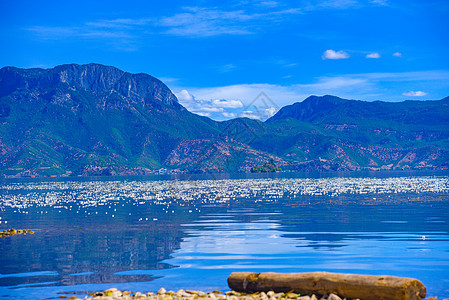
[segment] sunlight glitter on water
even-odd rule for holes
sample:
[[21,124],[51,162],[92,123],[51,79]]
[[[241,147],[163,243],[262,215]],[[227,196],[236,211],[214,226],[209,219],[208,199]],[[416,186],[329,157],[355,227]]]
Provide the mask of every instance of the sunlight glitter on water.
[[103,290],[111,287],[140,291],[154,291],[163,286],[168,289],[227,290],[226,277],[233,271],[273,271],[284,272],[323,271],[371,274],[386,274],[418,278],[427,286],[430,296],[449,296],[449,176],[423,176],[418,177],[366,178],[281,178],[170,181],[129,180],[40,182],[17,182],[0,185],[0,230],[13,227],[35,230],[35,235],[22,235],[0,239],[0,298],[16,298],[41,299],[43,294],[56,299],[61,295],[85,295],[86,291]]

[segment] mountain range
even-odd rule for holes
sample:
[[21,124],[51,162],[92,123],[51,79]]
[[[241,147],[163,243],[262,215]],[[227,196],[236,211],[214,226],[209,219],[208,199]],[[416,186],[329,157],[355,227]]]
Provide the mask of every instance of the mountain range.
[[447,169],[449,165],[449,97],[437,101],[369,102],[343,99],[333,96],[311,96],[304,100],[282,108],[273,116],[264,122],[246,118],[239,118],[220,122],[191,113],[180,104],[175,96],[163,82],[147,74],[131,74],[110,66],[66,64],[50,69],[25,69],[6,67],[0,69],[0,176],[79,176],[147,174],[159,172],[248,172],[253,167],[271,160],[284,170],[301,171],[342,171],[372,169]]

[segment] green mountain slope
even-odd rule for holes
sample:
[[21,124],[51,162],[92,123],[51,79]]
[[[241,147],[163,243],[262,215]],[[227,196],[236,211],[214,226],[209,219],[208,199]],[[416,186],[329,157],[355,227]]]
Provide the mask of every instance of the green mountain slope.
[[[342,99],[334,96],[311,96],[305,100],[283,108],[274,116],[266,121],[277,140],[278,147],[265,148],[271,143],[261,143],[252,146],[274,153],[283,157],[288,156],[303,162],[319,159],[336,163],[333,168],[341,169],[380,168],[402,168],[437,167],[446,168],[449,160],[448,150],[449,132],[449,97],[439,101],[409,101],[393,103],[383,102],[367,102]],[[300,169],[305,164],[299,164]],[[264,136],[262,140],[268,139]]]
[[76,174],[105,174],[135,168],[139,170],[160,168],[164,159],[181,140],[188,139],[202,138],[204,132],[209,136],[218,131],[216,124],[209,119],[197,116],[189,112],[179,104],[176,98],[163,83],[149,75],[141,74],[129,74],[112,67],[91,64],[82,66],[76,65],[66,65],[47,70],[36,69],[24,70],[13,68],[3,68],[0,72],[0,119],[1,125],[0,130],[2,155],[1,168],[6,174],[28,169],[37,174],[61,174],[69,172]]
[[94,64],[82,65],[70,64],[48,69],[23,69],[8,67],[0,68],[0,176],[31,176],[143,174],[155,172],[161,168],[186,172],[249,172],[252,167],[271,161],[284,170],[357,170],[367,168],[447,168],[449,163],[449,97],[439,101],[408,101],[396,103],[352,101],[333,96],[313,97],[283,108],[274,116],[265,122],[242,118],[219,122],[191,113],[184,108],[165,84],[148,74],[131,74],[113,67]]

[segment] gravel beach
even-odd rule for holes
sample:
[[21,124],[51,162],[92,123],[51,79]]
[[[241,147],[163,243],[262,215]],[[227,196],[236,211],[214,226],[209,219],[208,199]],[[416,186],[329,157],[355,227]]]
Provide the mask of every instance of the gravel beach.
[[[156,293],[150,292],[145,294],[140,292],[122,291],[115,288],[112,288],[104,291],[93,293],[89,297],[81,298],[74,296],[60,296],[61,299],[71,299],[76,300],[80,299],[93,300],[122,300],[126,299],[157,300],[294,300],[347,300],[346,298],[342,298],[335,294],[317,295],[303,295],[291,292],[285,293],[276,293],[272,291],[248,294],[231,291],[224,293],[220,291],[215,291],[207,293],[200,291],[181,290],[177,291],[166,291],[163,287]],[[425,299],[436,300],[449,300],[449,298],[440,299],[436,297],[429,297]]]
[[90,297],[81,298],[74,296],[60,296],[60,298],[67,299],[85,299],[104,300],[127,299],[136,299],[167,300],[237,300],[285,300],[289,299],[304,300],[343,300],[339,296],[332,294],[317,297],[314,295],[303,295],[291,292],[285,293],[276,293],[272,291],[249,294],[230,291],[224,293],[220,291],[215,291],[207,293],[200,291],[181,290],[177,291],[166,291],[163,287],[156,293],[150,292],[146,294],[138,292],[125,291],[121,291],[115,288],[112,288],[104,291],[91,294]]

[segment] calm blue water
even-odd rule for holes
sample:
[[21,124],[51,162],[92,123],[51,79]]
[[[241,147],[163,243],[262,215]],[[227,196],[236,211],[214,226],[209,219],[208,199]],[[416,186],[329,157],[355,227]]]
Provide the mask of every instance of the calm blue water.
[[427,286],[428,296],[449,297],[449,176],[409,176],[374,178],[278,178],[199,180],[157,180],[135,179],[60,181],[28,181],[7,182],[0,185],[0,230],[11,228],[35,230],[35,234],[0,238],[0,299],[54,299],[62,295],[83,297],[89,292],[115,287],[122,289],[146,292],[160,289],[228,290],[226,279],[232,271],[267,271],[290,272],[322,271],[404,276],[417,278]]

